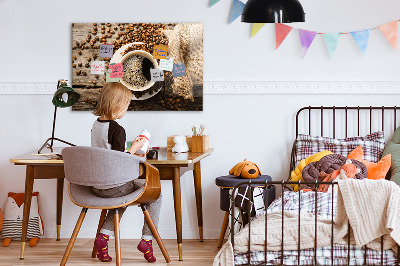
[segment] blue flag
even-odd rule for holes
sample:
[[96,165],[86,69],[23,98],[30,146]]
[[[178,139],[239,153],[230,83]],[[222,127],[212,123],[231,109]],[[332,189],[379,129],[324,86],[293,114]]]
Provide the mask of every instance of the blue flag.
[[238,0],[233,0],[233,4],[231,14],[229,21],[229,23],[231,23],[235,20],[240,16],[241,16],[243,10],[245,5],[244,3]]
[[361,51],[363,55],[365,54],[368,44],[369,37],[370,33],[370,29],[365,29],[367,30],[357,31],[351,32],[352,35],[357,44]]

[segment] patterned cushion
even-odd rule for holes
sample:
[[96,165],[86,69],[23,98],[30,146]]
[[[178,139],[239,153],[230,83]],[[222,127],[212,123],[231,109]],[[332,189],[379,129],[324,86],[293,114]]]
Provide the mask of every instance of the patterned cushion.
[[358,146],[361,146],[364,151],[364,159],[368,161],[375,162],[379,161],[381,157],[384,147],[384,135],[383,131],[379,131],[370,134],[363,137],[354,137],[342,139],[335,139],[327,137],[314,136],[299,134],[296,140],[295,154],[295,160],[296,166],[303,159],[318,152],[325,150],[328,150],[334,153],[339,154],[346,156],[354,149]]

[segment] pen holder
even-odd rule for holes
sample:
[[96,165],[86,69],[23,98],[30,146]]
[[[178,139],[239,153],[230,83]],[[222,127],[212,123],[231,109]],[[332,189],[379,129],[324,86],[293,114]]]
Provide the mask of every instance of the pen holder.
[[192,141],[191,142],[192,149],[190,150],[193,152],[204,152],[208,150],[209,148],[209,137],[208,135],[204,135],[202,136],[193,136],[191,137]]

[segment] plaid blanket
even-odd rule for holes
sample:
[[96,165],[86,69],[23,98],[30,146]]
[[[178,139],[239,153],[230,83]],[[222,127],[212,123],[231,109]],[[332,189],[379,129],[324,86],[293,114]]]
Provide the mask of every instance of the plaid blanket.
[[[327,219],[332,219],[332,213],[335,214],[336,202],[336,194],[317,192],[317,198],[315,192],[291,192],[285,192],[283,196],[276,199],[268,208],[267,214],[275,212],[282,211],[282,202],[284,210],[299,210],[302,212],[312,213]],[[383,257],[381,258],[381,252],[362,247],[358,247],[354,245],[350,245],[350,261],[349,265],[375,265],[381,265],[381,260],[383,258],[383,265],[395,265],[396,259],[394,252],[391,250],[386,250],[382,253]],[[348,245],[333,244],[333,264],[332,263],[332,247],[328,246],[316,249],[317,265],[348,265],[347,262],[349,253],[348,252]],[[297,250],[287,251],[285,250],[283,254],[283,265],[298,265],[298,259],[300,259],[300,265],[314,265],[314,249],[301,250],[299,256]],[[267,258],[266,265],[281,265],[281,251],[267,251],[267,253],[263,252],[250,252],[250,265],[265,264],[265,254]],[[241,265],[248,264],[248,253],[235,254],[235,265]],[[255,220],[261,215],[265,215],[265,212],[254,217]]]

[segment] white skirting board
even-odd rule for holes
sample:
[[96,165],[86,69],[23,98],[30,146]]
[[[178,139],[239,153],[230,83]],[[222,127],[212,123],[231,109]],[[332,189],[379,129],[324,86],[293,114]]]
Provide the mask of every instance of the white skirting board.
[[[241,94],[400,94],[400,81],[256,81],[208,81],[204,83],[204,94],[216,95],[223,94],[232,94],[230,95]],[[0,83],[0,94],[5,95],[24,94],[41,95],[39,94],[52,95],[55,91],[57,82],[42,82],[22,83],[16,82]]]

